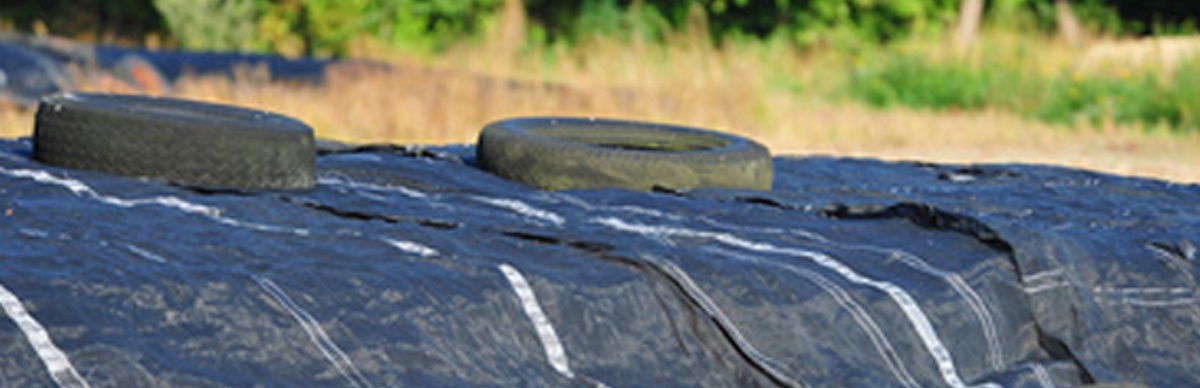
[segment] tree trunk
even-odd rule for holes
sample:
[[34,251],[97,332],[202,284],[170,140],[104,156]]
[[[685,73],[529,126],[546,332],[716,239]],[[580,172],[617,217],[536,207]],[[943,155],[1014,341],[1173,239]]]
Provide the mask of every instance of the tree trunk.
[[1055,4],[1058,27],[1060,35],[1072,46],[1079,45],[1083,39],[1083,29],[1078,19],[1071,8],[1069,0],[1056,0]]
[[525,32],[527,28],[527,16],[522,0],[504,0],[497,22],[485,39],[485,48],[494,61],[489,65],[492,69],[506,74],[512,71],[514,64],[518,59],[518,55],[527,38]]
[[979,27],[984,7],[984,0],[964,0],[961,4],[957,29],[956,42],[960,50],[965,51],[970,47],[978,32]]

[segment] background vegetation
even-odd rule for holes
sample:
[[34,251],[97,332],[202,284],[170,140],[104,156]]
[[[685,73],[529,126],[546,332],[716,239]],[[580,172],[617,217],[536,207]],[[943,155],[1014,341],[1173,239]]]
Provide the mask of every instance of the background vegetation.
[[[83,35],[136,41],[149,34],[169,36],[182,48],[295,53],[323,56],[344,55],[355,38],[374,39],[395,47],[428,51],[443,49],[455,41],[477,37],[500,13],[504,0],[41,0],[0,3],[0,18],[14,23],[17,29],[28,30],[41,21],[53,32],[74,36]],[[666,34],[687,27],[696,17],[704,16],[707,29],[715,41],[744,38],[780,38],[801,47],[832,45],[841,47],[891,42],[912,35],[939,34],[953,23],[961,0],[591,0],[576,1],[526,0],[523,5],[533,43],[576,43],[598,34],[629,34],[629,26],[644,37],[661,41]],[[1110,32],[1148,33],[1154,28],[1194,28],[1194,17],[1200,13],[1200,5],[1170,0],[1073,0],[1073,6],[1081,18]],[[1034,26],[1046,30],[1054,28],[1054,0],[989,0],[986,7],[996,20],[1032,19]]]
[[[314,89],[268,84],[253,70],[235,80],[194,78],[179,82],[174,92],[182,96],[260,107],[299,116],[325,136],[358,141],[429,142],[471,142],[481,123],[503,116],[537,114],[607,115],[727,129],[764,140],[778,151],[802,151],[959,161],[1040,161],[1199,180],[1200,139],[1200,62],[1187,57],[1200,51],[1200,40],[1193,38],[1200,3],[1165,0],[1074,0],[1070,2],[1086,33],[1080,42],[1059,35],[1055,0],[988,0],[976,43],[964,48],[953,41],[962,0],[583,0],[44,0],[0,4],[0,29],[39,30],[89,41],[157,47],[278,53],[282,55],[385,59],[403,71],[380,74],[351,69],[330,75],[333,81]],[[0,128],[29,128],[32,112],[9,113],[0,106]]]

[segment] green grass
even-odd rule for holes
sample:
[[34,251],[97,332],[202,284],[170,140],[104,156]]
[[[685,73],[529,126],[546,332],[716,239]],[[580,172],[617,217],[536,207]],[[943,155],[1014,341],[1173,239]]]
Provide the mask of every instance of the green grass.
[[1153,73],[1141,74],[1130,79],[1118,79],[1065,73],[1047,84],[1044,97],[1035,112],[1028,112],[1041,119],[1052,122],[1069,123],[1083,121],[1096,125],[1108,119],[1118,123],[1140,123],[1152,125],[1164,124],[1175,128],[1182,124],[1180,112],[1172,88]]
[[936,63],[918,56],[903,54],[899,54],[857,67],[849,80],[848,88],[849,94],[874,106],[885,107],[900,105],[923,108],[977,110],[989,105],[989,92],[993,86],[992,73],[978,70],[962,63]]
[[1049,67],[1058,71],[1037,70],[1046,66],[1025,58],[1019,47],[1008,47],[1009,53],[992,53],[983,58],[960,55],[940,55],[934,50],[893,49],[873,56],[852,69],[841,90],[845,94],[876,107],[904,106],[936,110],[977,110],[994,109],[1010,111],[1051,123],[1072,125],[1082,123],[1097,125],[1109,121],[1118,124],[1137,124],[1147,127],[1163,126],[1179,131],[1200,131],[1200,90],[1200,61],[1195,60],[1179,64],[1172,72],[1156,65],[1132,69],[1126,67],[1105,71],[1084,71],[1072,69],[1079,64],[1064,62]]

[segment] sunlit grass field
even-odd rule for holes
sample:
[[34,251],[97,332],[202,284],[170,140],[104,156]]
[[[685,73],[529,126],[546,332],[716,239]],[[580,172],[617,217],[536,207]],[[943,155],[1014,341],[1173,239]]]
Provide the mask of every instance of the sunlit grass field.
[[[512,116],[553,115],[608,117],[665,122],[716,129],[745,135],[767,144],[776,155],[838,155],[961,163],[1047,163],[1186,182],[1200,182],[1200,130],[1181,130],[1173,123],[1119,120],[1110,112],[1043,117],[1038,104],[1052,104],[1045,92],[1024,94],[1044,82],[1104,80],[1172,73],[1180,61],[1113,63],[1046,37],[1000,32],[987,32],[970,52],[954,52],[944,40],[927,38],[876,50],[819,50],[802,52],[770,41],[735,42],[718,47],[685,32],[665,43],[593,39],[571,47],[526,47],[504,38],[484,38],[433,56],[406,57],[364,42],[353,56],[391,62],[394,70],[384,71],[369,66],[341,65],[333,68],[322,86],[272,83],[262,69],[245,69],[233,80],[222,77],[186,77],[173,87],[172,96],[260,108],[295,116],[313,126],[318,136],[352,142],[387,142],[403,144],[471,143],[486,122]],[[29,136],[33,126],[33,111],[0,106],[0,137]],[[873,103],[863,93],[896,93],[896,89],[926,103],[898,100]],[[883,81],[870,78],[872,71],[886,71],[901,60],[919,63]],[[114,91],[110,84],[86,81],[80,88],[90,91]],[[889,82],[883,92],[862,86],[862,82]],[[985,99],[977,107],[963,102],[973,98]],[[1188,108],[1184,105],[1185,120],[1194,120]],[[1140,98],[1158,101],[1152,92]],[[1090,47],[1107,47],[1104,40]],[[985,81],[983,86],[962,84]]]

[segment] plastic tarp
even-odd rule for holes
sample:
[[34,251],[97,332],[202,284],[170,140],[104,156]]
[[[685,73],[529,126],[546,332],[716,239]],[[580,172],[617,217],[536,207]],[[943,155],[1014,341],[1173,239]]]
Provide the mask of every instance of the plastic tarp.
[[[264,66],[273,80],[289,80],[319,82],[323,79],[325,71],[328,66],[337,62],[326,60],[307,58],[288,58],[276,55],[223,52],[202,52],[171,50],[154,51],[150,50],[125,48],[107,45],[97,45],[93,48],[96,63],[102,67],[110,67],[129,55],[139,56],[154,64],[166,79],[173,82],[187,74],[218,74],[234,76],[239,67],[249,67]],[[365,66],[371,66],[379,68],[387,68],[384,64],[363,62]]]
[[1196,241],[1200,227],[1200,187],[1054,167],[1026,165],[956,166],[823,157],[776,157],[775,189],[769,192],[718,190],[643,193],[620,190],[539,191],[499,179],[473,166],[473,147],[367,147],[320,155],[318,188],[303,192],[212,191],[43,165],[32,160],[28,140],[2,140],[0,155],[0,386],[951,386],[1055,387],[1117,382],[1164,386],[1200,386],[1200,305],[1197,301]]
[[24,105],[34,105],[40,96],[52,94],[60,90],[65,85],[67,77],[62,64],[39,52],[22,45],[0,41],[0,102],[9,101]]
[[222,75],[234,77],[240,69],[264,68],[269,74],[270,80],[313,83],[323,82],[328,66],[340,63],[354,64],[362,69],[391,70],[390,66],[382,63],[361,61],[337,61],[306,58],[290,58],[274,55],[221,52],[202,52],[167,50],[158,51],[103,45],[94,45],[72,42],[68,40],[56,40],[52,43],[34,36],[6,35],[0,33],[0,102],[7,101],[26,106],[35,106],[40,97],[75,88],[70,80],[71,72],[65,70],[71,65],[87,68],[112,69],[120,62],[130,57],[139,57],[154,65],[168,82],[174,82],[184,75]]

